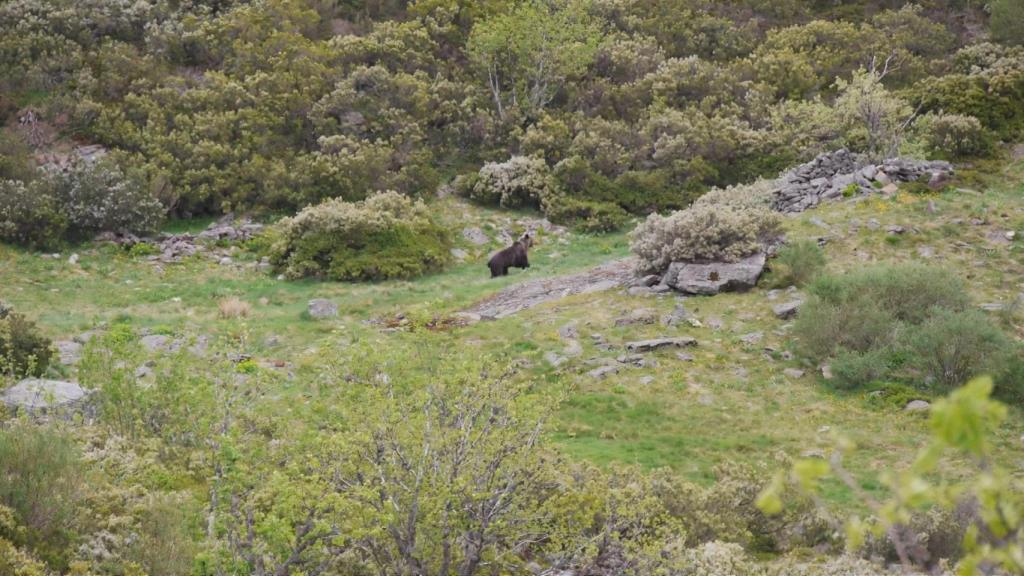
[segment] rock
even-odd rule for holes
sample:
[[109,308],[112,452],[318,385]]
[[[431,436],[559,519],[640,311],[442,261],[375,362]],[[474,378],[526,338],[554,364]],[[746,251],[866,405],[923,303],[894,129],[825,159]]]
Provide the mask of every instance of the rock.
[[892,183],[891,179],[884,171],[880,170],[876,170],[876,174],[873,180],[879,183],[884,187]]
[[648,289],[651,294],[663,294],[671,291],[671,287],[664,284],[660,284],[653,286]]
[[886,227],[886,231],[890,234],[899,235],[905,233],[906,229],[900,225],[890,225]]
[[1001,312],[1006,310],[1010,307],[1004,303],[992,302],[994,303],[984,303],[979,306],[981,309],[987,312]]
[[947,187],[951,179],[949,172],[935,171],[930,173],[928,182],[928,186],[931,190],[938,191]]
[[616,319],[614,325],[617,327],[636,325],[647,325],[655,323],[657,320],[656,314],[654,310],[644,308],[644,309],[633,310],[628,316]]
[[827,380],[832,380],[833,376],[830,365],[825,364],[820,366],[819,369],[823,378]]
[[766,259],[765,254],[759,253],[732,263],[722,262],[706,263],[672,262],[665,277],[668,285],[684,293],[703,295],[712,295],[724,292],[749,290],[755,286],[764,269]]
[[933,200],[929,199],[926,206],[926,210],[929,214],[933,214],[937,213],[938,210]]
[[467,251],[463,249],[459,248],[453,248],[449,251],[454,258],[459,261],[465,260],[469,255]]
[[224,256],[219,259],[219,265],[223,266],[227,266],[232,264],[233,262],[232,258],[228,256]]
[[68,263],[73,266],[78,264],[79,259],[79,255],[77,253],[73,253],[69,256],[68,261]]
[[636,286],[641,286],[650,288],[658,284],[662,280],[658,275],[650,274],[636,280],[634,284]]
[[648,375],[649,376],[644,376],[639,379],[639,383],[642,385],[648,385],[654,381],[656,379],[652,376]]
[[460,311],[452,314],[452,316],[461,320],[467,325],[471,325],[481,321],[483,319],[482,315],[471,312]]
[[576,322],[573,321],[566,324],[559,328],[558,332],[561,339],[566,340],[573,340],[578,338],[579,334],[576,326]]
[[83,345],[72,340],[63,340],[61,341],[55,341],[53,345],[57,348],[60,363],[64,365],[69,366],[76,364],[80,361]]
[[650,296],[654,294],[652,288],[643,286],[635,286],[628,288],[627,293],[631,296]]
[[786,368],[783,372],[787,377],[797,379],[803,377],[806,371],[800,369],[794,368]]
[[268,348],[273,348],[281,345],[281,338],[276,335],[272,334],[267,336],[263,339],[263,347]]
[[613,365],[608,365],[604,366],[601,366],[587,372],[587,375],[592,378],[598,379],[602,379],[611,374],[616,374],[619,370],[618,366]]
[[919,246],[917,249],[917,253],[919,257],[927,259],[934,258],[935,252],[933,248],[929,246]]
[[881,224],[880,223],[877,219],[872,218],[867,221],[867,227],[872,230],[876,230],[880,228]]
[[545,353],[544,358],[550,365],[554,367],[558,367],[565,363],[569,359],[554,352],[549,351]]
[[1015,231],[1008,231],[1004,233],[1004,237],[1009,241],[1013,241],[1015,239],[1016,233]]
[[683,352],[677,352],[675,357],[681,361],[687,362],[691,362],[695,360],[695,357],[691,354]]
[[687,347],[696,346],[697,342],[693,337],[676,337],[652,339],[639,341],[627,342],[625,346],[627,351],[634,352],[646,352],[655,350],[666,347]]
[[683,304],[676,304],[672,312],[662,317],[661,324],[668,326],[673,326],[681,324],[690,318],[689,312],[685,308]]
[[317,320],[324,319],[333,318],[338,316],[338,305],[330,300],[324,299],[313,299],[308,302],[308,312],[310,317]]
[[826,459],[826,452],[819,448],[813,448],[805,450],[800,454],[802,458]]
[[800,308],[803,304],[803,300],[798,299],[772,306],[773,313],[776,317],[783,320],[787,320],[796,316]]
[[22,411],[30,415],[58,415],[69,416],[81,412],[90,418],[94,415],[90,400],[93,392],[82,389],[77,383],[67,381],[26,378],[1,393],[0,400],[16,414]]
[[926,401],[922,400],[912,400],[904,407],[904,411],[909,412],[913,412],[926,411],[930,409],[930,403]]
[[830,226],[818,217],[811,217],[808,221],[812,224],[821,228],[828,230],[832,229]]
[[753,332],[740,336],[740,341],[746,344],[752,345],[757,343],[762,340],[764,335],[763,332]]
[[480,228],[474,227],[465,228],[462,233],[465,239],[472,244],[480,246],[490,243],[490,239]]
[[890,196],[896,194],[899,190],[898,184],[893,183],[889,183],[881,188],[882,194]]
[[581,355],[583,351],[581,344],[576,340],[569,340],[563,350],[563,354],[568,357],[575,357]]
[[174,352],[180,349],[181,344],[180,341],[172,340],[169,336],[157,334],[146,335],[141,338],[140,342],[145,349],[150,352]]

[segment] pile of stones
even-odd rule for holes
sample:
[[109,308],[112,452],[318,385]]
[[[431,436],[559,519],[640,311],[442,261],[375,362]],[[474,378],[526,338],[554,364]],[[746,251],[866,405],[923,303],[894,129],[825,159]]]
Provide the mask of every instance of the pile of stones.
[[929,161],[898,158],[886,160],[879,164],[869,163],[844,148],[836,151],[825,153],[784,173],[779,179],[779,185],[773,196],[772,206],[775,210],[785,213],[798,213],[813,207],[824,201],[852,195],[865,195],[899,182],[926,181],[930,187],[938,189],[946,184],[953,172],[952,164],[944,161]]

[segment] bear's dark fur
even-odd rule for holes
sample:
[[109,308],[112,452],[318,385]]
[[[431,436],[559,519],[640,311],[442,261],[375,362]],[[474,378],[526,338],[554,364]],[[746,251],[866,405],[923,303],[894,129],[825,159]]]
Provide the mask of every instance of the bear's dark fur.
[[509,267],[517,267],[522,269],[529,268],[527,252],[533,241],[528,232],[515,242],[511,246],[500,251],[491,258],[488,263],[492,278],[507,275]]

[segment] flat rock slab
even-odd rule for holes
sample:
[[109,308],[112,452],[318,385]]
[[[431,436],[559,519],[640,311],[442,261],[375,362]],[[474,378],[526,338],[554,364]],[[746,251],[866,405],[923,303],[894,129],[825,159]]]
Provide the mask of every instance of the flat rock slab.
[[313,299],[308,302],[308,310],[309,316],[315,319],[324,319],[333,318],[338,316],[338,305],[330,300],[324,299]]
[[89,398],[93,393],[82,388],[74,382],[32,378],[26,378],[1,393],[0,399],[7,407],[15,412],[24,411],[30,414],[45,414],[64,411],[71,412],[82,411],[87,407]]
[[80,361],[83,347],[81,343],[70,340],[54,341],[54,345],[58,352],[60,363],[64,365],[69,366],[76,364]]
[[762,252],[747,257],[735,262],[717,262],[707,263],[673,262],[663,278],[664,283],[684,293],[700,295],[713,295],[723,292],[751,290],[755,286],[765,267],[766,257]]
[[627,342],[625,346],[627,351],[634,352],[646,352],[668,347],[676,347],[678,348],[696,346],[698,342],[693,337],[678,337],[664,338]]
[[468,308],[465,312],[476,314],[485,319],[496,319],[508,317],[521,311],[541,304],[574,295],[596,292],[624,286],[634,279],[635,260],[627,258],[606,263],[591,269],[574,274],[524,282],[504,289]]

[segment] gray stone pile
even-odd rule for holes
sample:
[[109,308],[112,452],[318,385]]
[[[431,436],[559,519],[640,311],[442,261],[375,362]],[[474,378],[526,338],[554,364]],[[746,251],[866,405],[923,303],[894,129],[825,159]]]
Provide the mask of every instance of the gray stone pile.
[[865,195],[894,183],[927,180],[929,186],[937,189],[943,187],[953,172],[952,164],[942,161],[931,161],[897,158],[886,160],[880,164],[870,163],[845,149],[825,153],[784,173],[779,179],[772,203],[775,210],[785,213],[797,213],[816,206],[822,202],[851,195]]
[[[215,222],[198,234],[185,233],[175,234],[165,234],[152,238],[140,238],[132,234],[111,232],[104,232],[96,237],[96,241],[106,241],[126,246],[131,246],[138,243],[147,243],[156,247],[158,253],[148,260],[163,263],[177,262],[184,258],[209,251],[209,247],[218,243],[235,243],[250,240],[262,231],[265,226],[246,218],[236,220],[230,215]],[[221,255],[217,255],[218,259],[222,260]]]

